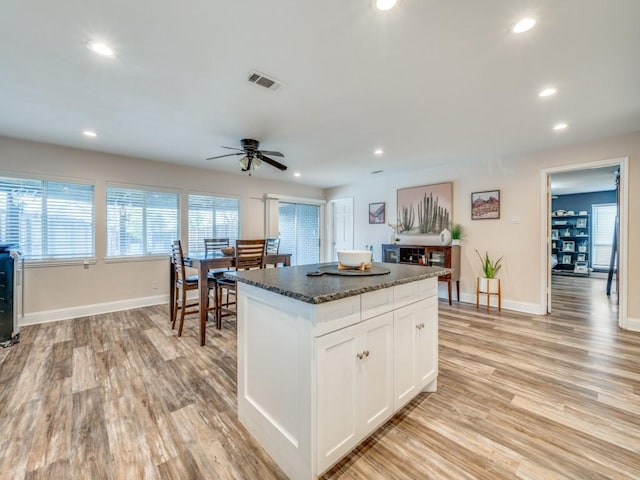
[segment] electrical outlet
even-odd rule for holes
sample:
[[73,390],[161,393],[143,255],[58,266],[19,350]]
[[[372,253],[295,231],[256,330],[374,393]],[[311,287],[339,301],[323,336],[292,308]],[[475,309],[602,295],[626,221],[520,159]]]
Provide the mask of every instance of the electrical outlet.
[[152,288],[154,289],[158,289],[159,287],[158,282],[159,281],[156,280],[152,281]]

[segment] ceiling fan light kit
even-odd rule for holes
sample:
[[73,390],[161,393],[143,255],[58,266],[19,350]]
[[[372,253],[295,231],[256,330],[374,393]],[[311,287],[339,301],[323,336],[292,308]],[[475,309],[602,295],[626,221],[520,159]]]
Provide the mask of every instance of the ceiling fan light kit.
[[263,162],[268,164],[282,171],[286,170],[287,166],[269,157],[270,156],[285,157],[281,152],[262,150],[259,149],[259,141],[252,139],[242,139],[241,144],[242,148],[222,146],[224,148],[234,150],[238,150],[238,152],[222,155],[207,158],[206,160],[211,160],[231,156],[243,155],[243,157],[239,160],[242,166],[242,171],[248,172],[251,176],[251,170],[258,168]]

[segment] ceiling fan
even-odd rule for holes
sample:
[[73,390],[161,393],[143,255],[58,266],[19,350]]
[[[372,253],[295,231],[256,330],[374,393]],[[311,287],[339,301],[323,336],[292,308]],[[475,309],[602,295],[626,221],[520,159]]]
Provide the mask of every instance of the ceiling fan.
[[235,150],[239,150],[238,152],[222,155],[207,158],[206,160],[211,160],[231,156],[243,155],[239,162],[242,164],[242,171],[248,171],[251,175],[251,170],[256,168],[263,162],[268,164],[283,171],[288,167],[268,156],[285,157],[282,153],[275,151],[260,150],[259,147],[260,142],[253,139],[242,139],[241,142],[242,148],[230,147],[223,146],[222,148]]

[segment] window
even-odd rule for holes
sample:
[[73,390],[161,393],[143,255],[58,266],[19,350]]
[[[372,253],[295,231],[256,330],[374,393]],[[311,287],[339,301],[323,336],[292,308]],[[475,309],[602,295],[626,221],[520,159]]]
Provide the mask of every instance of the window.
[[608,269],[610,265],[610,260],[613,243],[614,234],[617,212],[617,204],[594,204],[592,207],[592,215],[593,219],[592,232],[593,243],[592,250],[592,267],[599,269]]
[[27,260],[52,260],[76,258],[90,258],[95,256],[94,229],[94,185],[69,183],[40,180],[0,177],[0,242],[17,245]]
[[158,255],[168,254],[171,250],[172,241],[179,238],[178,229],[178,193],[171,192],[107,186],[107,257]]
[[320,247],[319,246],[319,222],[320,208],[318,205],[279,202],[279,211],[280,252],[292,253],[291,264],[295,265],[313,264],[319,262]]
[[204,238],[229,238],[230,245],[234,245],[236,240],[239,236],[239,200],[234,198],[190,194],[188,198],[188,224],[189,252],[204,252]]

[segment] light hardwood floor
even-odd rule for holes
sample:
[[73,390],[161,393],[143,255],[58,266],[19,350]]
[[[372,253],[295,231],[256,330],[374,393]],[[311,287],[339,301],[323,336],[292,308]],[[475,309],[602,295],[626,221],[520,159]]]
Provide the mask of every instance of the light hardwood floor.
[[[437,393],[421,395],[324,476],[328,479],[640,479],[640,333],[617,330],[615,305],[593,295],[599,280],[554,276],[554,313],[548,317],[482,310],[469,305],[440,303],[440,373]],[[188,318],[182,339],[169,328],[167,307],[153,307],[23,328],[21,344],[0,351],[0,479],[278,479],[286,477],[236,420],[236,347],[234,323],[226,321],[221,332],[209,327],[207,346],[199,347],[196,317]]]

